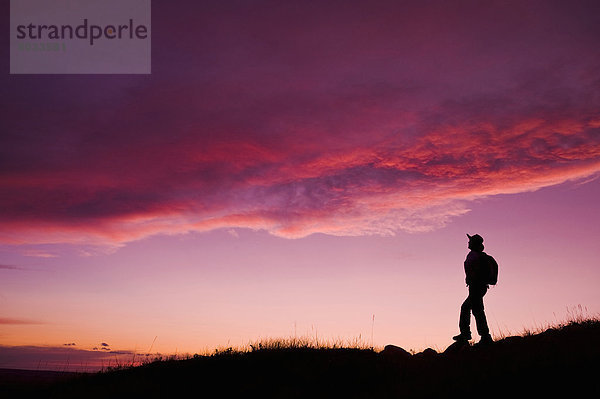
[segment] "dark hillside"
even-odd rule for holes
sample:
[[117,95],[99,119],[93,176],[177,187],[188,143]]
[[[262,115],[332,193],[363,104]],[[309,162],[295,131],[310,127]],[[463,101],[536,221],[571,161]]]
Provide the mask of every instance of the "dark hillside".
[[412,356],[400,350],[387,349],[380,353],[363,349],[322,349],[300,348],[264,349],[240,353],[232,352],[184,360],[155,362],[142,366],[84,376],[43,386],[15,387],[13,393],[26,390],[44,397],[65,398],[93,398],[206,397],[244,397],[303,398],[326,397],[330,398],[417,397],[446,397],[458,395],[490,397],[536,395],[564,395],[571,396],[586,393],[586,397],[595,397],[600,391],[600,321],[590,320],[547,330],[538,334],[519,337],[508,337],[486,347],[469,346],[463,347],[452,346],[444,354],[429,350]]

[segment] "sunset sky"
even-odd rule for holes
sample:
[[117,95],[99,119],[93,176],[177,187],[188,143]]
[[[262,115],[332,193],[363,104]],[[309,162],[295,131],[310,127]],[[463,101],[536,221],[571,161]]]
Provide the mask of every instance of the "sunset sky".
[[[564,320],[579,304],[589,315],[600,313],[600,211],[600,4],[595,1],[190,1],[152,1],[152,75],[9,75],[7,45],[0,75],[0,367],[53,368],[96,363],[110,354],[197,352],[244,344],[263,338],[309,336],[327,340],[360,340],[380,347],[391,343],[408,349],[445,348],[458,331],[459,306],[467,295],[463,268],[468,234],[482,234],[486,248],[500,263],[499,283],[485,297],[488,321],[495,336]],[[9,32],[8,2],[2,3],[1,31]]]

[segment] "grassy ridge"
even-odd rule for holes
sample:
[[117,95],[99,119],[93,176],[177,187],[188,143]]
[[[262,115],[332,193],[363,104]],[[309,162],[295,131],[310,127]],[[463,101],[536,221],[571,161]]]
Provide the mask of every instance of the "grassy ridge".
[[[439,354],[429,350],[413,356],[355,348],[316,348],[298,346],[266,345],[246,352],[222,351],[210,356],[198,356],[190,359],[153,362],[142,366],[84,376],[46,386],[30,387],[26,389],[42,397],[67,398],[94,398],[121,397],[126,398],[181,397],[246,397],[250,395],[279,398],[349,397],[353,398],[394,397],[446,397],[458,395],[480,395],[489,397],[561,394],[571,396],[586,393],[586,397],[600,393],[600,320],[582,320],[546,330],[540,333],[505,338],[488,347],[465,347]],[[13,387],[15,393],[25,387]]]

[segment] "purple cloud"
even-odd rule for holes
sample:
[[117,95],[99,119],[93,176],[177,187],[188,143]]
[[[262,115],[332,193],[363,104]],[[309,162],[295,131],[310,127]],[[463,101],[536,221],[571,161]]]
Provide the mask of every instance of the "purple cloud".
[[345,235],[376,234],[435,229],[468,211],[469,200],[497,194],[527,191],[600,173],[600,57],[597,51],[600,12],[596,3],[533,2],[371,3],[345,1],[298,5],[260,2],[207,6],[192,2],[155,6],[152,77],[1,77],[4,115],[0,151],[0,207],[0,242],[18,244],[65,242],[116,245],[153,234],[242,227],[265,229],[280,236],[297,237],[317,232]]
[[135,356],[133,352],[129,351],[96,352],[72,347],[32,346],[6,346],[0,345],[0,368],[39,370],[69,371],[88,372],[96,371],[120,364],[130,364],[135,361]]

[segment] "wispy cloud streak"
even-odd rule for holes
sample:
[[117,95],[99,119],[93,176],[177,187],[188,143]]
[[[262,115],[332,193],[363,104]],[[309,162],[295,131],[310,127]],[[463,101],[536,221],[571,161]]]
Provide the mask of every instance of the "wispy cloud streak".
[[6,318],[0,317],[0,325],[28,325],[45,324],[44,322],[27,319],[15,318]]
[[0,271],[1,269],[8,270],[20,270],[23,269],[17,266],[11,265],[10,265],[0,264]]

